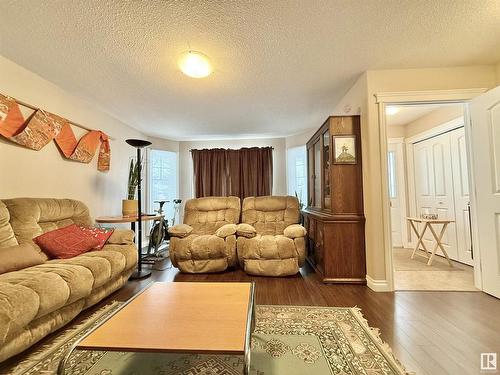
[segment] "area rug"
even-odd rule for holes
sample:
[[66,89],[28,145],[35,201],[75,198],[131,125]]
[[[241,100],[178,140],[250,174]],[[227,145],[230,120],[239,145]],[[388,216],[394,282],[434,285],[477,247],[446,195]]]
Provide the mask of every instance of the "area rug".
[[[282,374],[287,375],[302,374],[337,374],[341,375],[356,374],[380,375],[385,374],[407,374],[404,368],[394,357],[388,345],[382,342],[377,329],[370,328],[358,308],[287,306],[256,306],[256,325],[251,344],[251,374],[258,375]],[[75,351],[68,361],[67,373],[73,375],[168,375],[172,374],[193,375],[230,375],[243,374],[243,357],[229,355],[202,355],[112,352],[96,351]],[[13,368],[7,370],[7,374],[47,375],[56,373],[58,365],[62,357],[72,344],[120,306],[120,303],[116,302],[95,313],[81,324],[63,331],[54,339],[35,352],[30,354]]]

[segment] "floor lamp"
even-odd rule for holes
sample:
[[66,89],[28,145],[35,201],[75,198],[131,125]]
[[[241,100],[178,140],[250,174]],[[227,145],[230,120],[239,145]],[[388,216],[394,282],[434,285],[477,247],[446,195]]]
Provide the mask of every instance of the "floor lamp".
[[142,202],[141,185],[142,177],[141,173],[142,169],[141,156],[141,149],[150,145],[151,145],[151,142],[143,140],[135,139],[127,139],[126,143],[136,148],[137,149],[138,177],[139,175],[138,182],[138,230],[136,236],[138,239],[138,261],[137,270],[131,275],[130,279],[140,279],[148,277],[151,275],[151,270],[142,270]]

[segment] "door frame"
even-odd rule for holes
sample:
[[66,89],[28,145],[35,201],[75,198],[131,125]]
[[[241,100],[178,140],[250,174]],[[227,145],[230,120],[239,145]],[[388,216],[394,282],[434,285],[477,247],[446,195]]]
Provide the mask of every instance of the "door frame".
[[[471,89],[437,90],[417,91],[383,92],[374,94],[375,100],[378,107],[379,133],[379,154],[380,163],[382,191],[382,219],[384,235],[384,243],[385,271],[388,291],[394,291],[394,278],[391,230],[388,183],[388,169],[387,162],[388,144],[386,114],[386,106],[390,105],[407,104],[428,104],[451,103],[466,104],[475,97],[487,91],[487,88],[473,88]],[[482,285],[480,261],[480,252],[477,246],[477,216],[474,209],[472,211],[473,245],[475,250],[474,269],[474,280],[475,286],[482,291]],[[470,135],[472,130],[469,111],[467,107],[464,115],[465,119],[464,124],[466,135],[468,154],[471,150]],[[475,191],[472,183],[474,172],[470,156],[468,155],[469,177],[469,181],[471,196],[471,202],[474,207],[476,200]]]
[[406,161],[405,152],[405,137],[401,137],[397,138],[388,138],[388,145],[391,144],[396,145],[397,150],[396,161],[397,168],[396,169],[396,176],[398,183],[398,197],[401,214],[401,228],[402,244],[404,248],[410,246],[409,241],[409,232],[406,217],[408,213],[407,188],[406,166],[405,159]]
[[[460,103],[464,105],[464,116],[453,119],[436,127],[420,133],[406,139],[407,170],[408,192],[408,210],[409,216],[417,216],[416,202],[415,179],[414,149],[415,143],[423,141],[446,133],[465,126],[465,112],[466,110],[465,103]],[[415,242],[413,241],[414,235],[413,233],[408,239],[408,245],[411,247],[415,247]]]

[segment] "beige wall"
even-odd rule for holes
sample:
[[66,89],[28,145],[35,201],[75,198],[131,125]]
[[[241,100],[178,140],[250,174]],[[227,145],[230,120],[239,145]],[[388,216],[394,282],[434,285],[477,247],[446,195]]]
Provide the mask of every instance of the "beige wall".
[[398,125],[396,126],[388,126],[387,131],[387,136],[389,139],[392,138],[405,138],[406,134],[406,125]]
[[304,132],[286,137],[285,139],[285,143],[286,149],[300,146],[304,146],[308,141],[314,134],[316,131],[321,125],[322,124],[318,124],[317,128],[314,128]]
[[455,105],[451,106],[446,106],[436,109],[429,113],[409,123],[404,126],[405,132],[405,137],[411,137],[415,135],[419,134],[450,121],[455,119],[464,115],[464,107],[461,105]]
[[[351,114],[353,108],[359,107],[361,116],[362,136],[364,199],[366,222],[366,241],[367,273],[370,279],[383,284],[387,279],[385,268],[385,245],[384,221],[390,220],[382,216],[384,195],[381,178],[384,174],[382,170],[385,160],[381,161],[380,142],[380,126],[378,116],[378,107],[375,100],[375,94],[383,92],[390,92],[474,88],[490,88],[496,85],[496,71],[494,66],[477,66],[473,67],[440,68],[369,71],[359,78],[357,82],[336,106],[334,110],[335,114]],[[350,105],[351,111],[347,112]]]
[[496,84],[499,85],[500,85],[500,61],[499,61],[496,66]]
[[[66,92],[57,86],[7,59],[0,56],[0,89],[2,93],[40,107],[87,126],[102,130],[115,139],[111,141],[111,168],[109,172],[97,172],[97,154],[90,165],[68,161],[61,156],[54,142],[50,143],[39,152],[20,147],[1,139],[0,144],[0,198],[22,197],[47,197],[72,198],[84,201],[89,207],[93,216],[108,214],[121,214],[121,200],[125,198],[129,158],[136,152],[123,141],[127,138],[140,138],[145,136],[135,130],[87,102]],[[74,127],[77,138],[86,132]]]
[[438,108],[407,124],[391,126],[388,126],[387,133],[388,138],[408,138],[424,132],[438,126],[462,116],[464,113],[464,109],[462,105],[458,104],[459,105],[448,105]]
[[244,147],[264,147],[269,146],[274,148],[273,153],[273,169],[274,173],[273,184],[273,194],[278,195],[285,195],[287,190],[286,187],[286,159],[285,138],[272,138],[268,139],[254,139],[232,140],[185,141],[179,142],[180,198],[184,201],[193,197],[193,167],[190,149],[217,148],[229,148],[236,149]]
[[179,152],[179,144],[181,144],[177,141],[149,136],[148,139],[152,143],[151,148],[168,151],[175,152]]

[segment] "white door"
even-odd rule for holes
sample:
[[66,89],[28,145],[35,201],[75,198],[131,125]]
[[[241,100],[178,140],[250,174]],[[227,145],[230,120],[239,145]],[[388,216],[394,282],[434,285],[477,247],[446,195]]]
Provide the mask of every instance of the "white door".
[[476,222],[477,234],[474,239],[474,252],[479,249],[481,260],[483,290],[488,293],[500,298],[500,86],[472,100],[470,105],[471,121],[471,160],[473,168],[475,199],[472,208]]
[[458,261],[466,264],[473,265],[471,237],[470,217],[469,206],[470,199],[469,190],[469,182],[468,165],[465,132],[463,127],[449,133],[452,159],[454,193],[457,243]]
[[403,216],[401,204],[401,196],[402,192],[401,189],[405,187],[400,186],[399,179],[400,168],[402,168],[401,161],[401,146],[396,143],[388,143],[388,180],[391,218],[392,240],[393,247],[403,247],[403,229],[402,220]]
[[[455,213],[453,187],[452,167],[449,134],[446,133],[414,144],[414,162],[417,217],[423,214],[437,214],[439,219],[448,219],[455,220]],[[456,226],[452,222],[448,227],[443,238],[443,244],[450,258],[458,260],[458,255],[456,243]],[[424,242],[429,250],[433,248],[435,242],[429,230],[424,237]],[[442,252],[438,249],[437,254],[442,255]],[[439,232],[441,226],[436,226]]]

